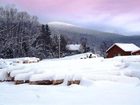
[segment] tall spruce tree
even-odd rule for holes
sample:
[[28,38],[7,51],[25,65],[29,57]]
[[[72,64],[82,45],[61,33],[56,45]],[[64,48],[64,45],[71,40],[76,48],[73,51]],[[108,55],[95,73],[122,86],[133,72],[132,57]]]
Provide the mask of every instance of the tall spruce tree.
[[41,26],[41,30],[40,34],[36,39],[35,43],[34,43],[36,47],[37,51],[37,55],[36,56],[41,58],[44,59],[42,58],[47,58],[51,57],[51,42],[52,44],[51,37],[51,33],[49,28],[48,25],[43,25]]
[[61,40],[60,45],[61,49],[60,49],[62,56],[65,56],[66,51],[67,51],[66,47],[67,43],[66,38],[62,35],[61,34],[60,39]]
[[87,52],[87,38],[83,37],[80,39],[80,42],[83,48],[83,52],[82,50],[83,53]]

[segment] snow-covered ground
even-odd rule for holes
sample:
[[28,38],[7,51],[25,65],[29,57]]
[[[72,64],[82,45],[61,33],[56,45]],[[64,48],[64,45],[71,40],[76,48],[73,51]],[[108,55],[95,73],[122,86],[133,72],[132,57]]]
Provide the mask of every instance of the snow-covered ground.
[[[17,80],[27,80],[31,81],[48,80],[59,80],[64,79],[63,83],[59,85],[29,85],[29,83],[17,85],[14,85],[14,82],[0,82],[0,105],[46,105],[44,104],[51,105],[139,105],[140,103],[139,99],[140,95],[140,56],[132,56],[118,57],[107,59],[102,58],[98,57],[89,58],[85,59],[90,53],[85,54],[75,55],[74,56],[57,59],[47,60],[43,60],[37,63],[25,64],[15,62],[15,59],[8,60],[0,59],[0,81],[8,80],[7,73],[10,73],[10,76]],[[74,84],[67,87],[67,82],[70,80],[81,80],[79,85]],[[22,59],[17,59],[20,60]]]

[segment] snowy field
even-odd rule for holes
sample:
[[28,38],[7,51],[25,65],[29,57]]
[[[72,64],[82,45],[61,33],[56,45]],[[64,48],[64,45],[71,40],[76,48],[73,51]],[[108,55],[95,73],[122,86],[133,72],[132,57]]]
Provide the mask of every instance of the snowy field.
[[[39,60],[35,58],[29,59],[31,58],[9,59],[0,59],[0,81],[4,81],[0,83],[0,105],[140,105],[140,56],[132,56],[118,57],[107,59],[95,56],[91,58],[84,59],[90,54],[86,54],[74,55],[74,56],[62,58],[61,59],[43,60],[39,62],[27,63],[24,64],[23,62],[25,59],[30,61]],[[64,80],[62,84],[56,85],[50,84],[52,85],[37,85],[26,83],[17,85],[13,82],[5,82],[10,79],[7,75],[7,73],[16,80],[32,81],[53,80]],[[71,80],[80,80],[80,85],[74,84],[67,86],[67,82]]]

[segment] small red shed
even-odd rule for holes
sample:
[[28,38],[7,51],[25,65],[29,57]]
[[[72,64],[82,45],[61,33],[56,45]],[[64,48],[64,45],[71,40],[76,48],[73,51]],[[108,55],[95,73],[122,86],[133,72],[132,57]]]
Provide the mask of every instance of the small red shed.
[[138,50],[133,52],[132,51],[132,55],[140,55],[140,50]]
[[115,56],[123,56],[132,55],[132,52],[139,51],[140,51],[140,48],[134,44],[132,43],[117,43],[113,44],[110,48],[108,48],[106,52],[107,54],[106,58],[107,56],[107,58],[111,58]]

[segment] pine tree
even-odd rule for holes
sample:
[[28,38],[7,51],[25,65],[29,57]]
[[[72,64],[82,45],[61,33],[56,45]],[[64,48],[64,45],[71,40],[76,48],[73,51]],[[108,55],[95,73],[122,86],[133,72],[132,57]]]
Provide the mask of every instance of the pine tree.
[[60,41],[61,39],[60,45],[61,49],[60,49],[62,56],[65,56],[66,51],[67,51],[66,47],[67,43],[66,38],[62,35],[60,35]]
[[52,57],[51,56],[51,46],[52,42],[51,39],[51,35],[48,25],[43,25],[41,26],[41,30],[40,34],[36,39],[35,43],[34,43],[37,50],[37,56],[43,59],[44,58]]
[[81,46],[82,44],[83,52],[82,50],[83,53],[87,52],[87,38],[83,37],[80,39]]
[[52,50],[53,57],[58,57],[59,55],[58,56],[59,48],[59,40],[57,35],[54,35],[52,38],[52,48],[51,46]]

